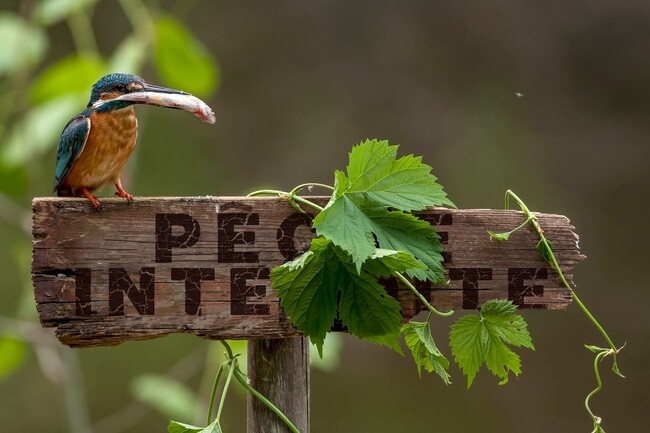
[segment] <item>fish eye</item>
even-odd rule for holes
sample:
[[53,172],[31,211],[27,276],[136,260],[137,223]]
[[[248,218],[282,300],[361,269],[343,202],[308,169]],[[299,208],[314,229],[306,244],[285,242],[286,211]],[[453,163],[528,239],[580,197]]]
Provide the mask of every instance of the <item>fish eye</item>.
[[125,92],[126,90],[126,88],[124,84],[119,83],[115,85],[115,89],[119,92]]

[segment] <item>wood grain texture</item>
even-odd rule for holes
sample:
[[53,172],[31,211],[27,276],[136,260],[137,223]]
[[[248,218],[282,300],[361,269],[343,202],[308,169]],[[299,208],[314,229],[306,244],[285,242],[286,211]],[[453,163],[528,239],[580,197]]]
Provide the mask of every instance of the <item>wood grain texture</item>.
[[[310,411],[309,390],[310,386],[309,339],[302,337],[295,338],[249,340],[247,353],[248,361],[248,376],[251,386],[263,395],[284,413],[287,417],[301,433],[309,433],[310,421]],[[269,409],[249,392],[247,399],[247,429],[248,433],[266,432],[271,433],[290,433],[290,429]]]
[[[279,338],[299,335],[279,307],[278,300],[270,286],[270,270],[307,249],[313,234],[309,228],[309,216],[297,213],[285,200],[273,198],[211,197],[169,198],[137,198],[130,206],[120,199],[102,199],[102,211],[94,211],[86,200],[63,198],[36,198],[33,202],[33,254],[32,273],[37,310],[44,326],[57,327],[57,335],[62,342],[71,346],[112,345],[126,340],[151,338],[176,332],[190,333],[208,338]],[[508,231],[523,221],[522,212],[494,210],[454,210],[438,208],[417,214],[437,227],[445,248],[445,266],[450,283],[441,287],[419,282],[417,289],[439,309],[475,309],[488,299],[510,299],[521,308],[565,309],[571,300],[570,294],[534,248],[538,240],[534,229],[527,227],[513,234],[508,242],[497,242],[490,239],[485,230]],[[578,239],[569,220],[561,215],[537,214],[548,238],[552,241],[557,258],[571,284],[574,265],[583,258],[578,249]],[[383,282],[389,293],[400,301],[405,319],[412,317],[423,309],[413,294],[391,279]],[[313,200],[323,205],[328,199],[321,197]]]

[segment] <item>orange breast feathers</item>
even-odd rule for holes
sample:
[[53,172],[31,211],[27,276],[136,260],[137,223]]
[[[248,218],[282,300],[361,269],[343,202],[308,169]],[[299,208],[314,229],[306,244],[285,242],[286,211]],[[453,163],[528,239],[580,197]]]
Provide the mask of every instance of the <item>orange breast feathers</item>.
[[83,151],[73,166],[64,183],[70,186],[75,193],[82,187],[92,191],[102,186],[110,183],[114,184],[118,182],[124,167],[135,146],[137,137],[137,121],[133,107],[103,113],[93,112],[91,116],[91,126],[89,136]]

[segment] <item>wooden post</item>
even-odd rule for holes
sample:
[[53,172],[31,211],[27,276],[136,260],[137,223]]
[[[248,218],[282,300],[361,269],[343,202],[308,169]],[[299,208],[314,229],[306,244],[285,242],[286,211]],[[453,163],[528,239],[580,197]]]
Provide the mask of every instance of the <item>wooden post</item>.
[[[250,340],[248,344],[248,374],[251,386],[260,392],[276,405],[302,433],[309,433],[310,419],[310,407],[309,394],[310,380],[309,357],[309,339],[302,337],[295,338]],[[248,433],[266,432],[271,433],[290,433],[289,428],[272,412],[257,399],[249,394],[247,405],[247,429]]]

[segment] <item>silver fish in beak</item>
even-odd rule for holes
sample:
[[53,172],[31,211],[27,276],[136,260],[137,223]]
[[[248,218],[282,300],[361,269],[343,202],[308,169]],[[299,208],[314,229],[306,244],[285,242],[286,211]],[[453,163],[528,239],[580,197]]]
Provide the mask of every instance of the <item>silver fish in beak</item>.
[[191,113],[200,119],[205,123],[213,124],[217,121],[214,112],[204,101],[186,92],[176,90],[158,86],[146,84],[142,90],[124,94],[108,101],[98,101],[93,105],[96,109],[104,103],[115,101],[126,101],[175,109],[186,111]]

